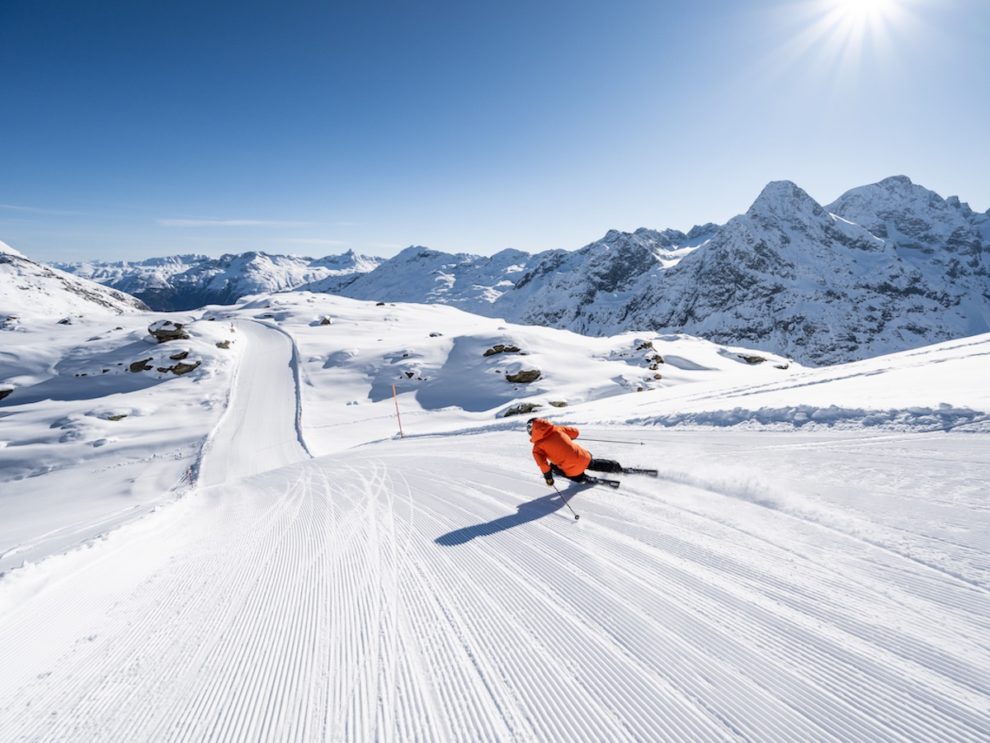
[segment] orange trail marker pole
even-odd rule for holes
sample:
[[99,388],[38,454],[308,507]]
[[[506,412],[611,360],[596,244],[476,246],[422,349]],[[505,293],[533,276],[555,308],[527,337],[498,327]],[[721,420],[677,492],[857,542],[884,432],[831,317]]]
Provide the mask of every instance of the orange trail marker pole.
[[393,399],[395,404],[396,414],[399,426],[400,438],[404,438],[404,434],[403,432],[397,399],[396,387],[395,384],[392,384]]

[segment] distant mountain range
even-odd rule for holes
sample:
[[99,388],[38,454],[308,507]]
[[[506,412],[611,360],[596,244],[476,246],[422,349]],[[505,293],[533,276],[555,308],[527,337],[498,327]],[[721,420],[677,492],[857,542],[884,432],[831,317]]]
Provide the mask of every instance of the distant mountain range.
[[216,259],[201,255],[181,255],[137,261],[52,263],[57,268],[128,293],[140,299],[153,309],[161,311],[189,310],[209,304],[231,304],[244,295],[299,289],[333,292],[358,273],[371,271],[385,259],[357,255],[349,251],[343,254],[316,259],[286,255],[272,255],[262,252],[223,255]]
[[576,251],[552,250],[534,254],[509,249],[488,257],[409,247],[388,260],[349,253],[317,259],[250,253],[213,258],[181,256],[137,262],[56,264],[59,268],[132,294],[156,309],[188,309],[210,303],[228,303],[246,294],[291,290],[325,291],[359,299],[449,304],[477,314],[605,336],[631,329],[689,333],[721,343],[759,346],[809,364],[828,364],[864,358],[990,330],[990,213],[976,213],[956,197],[946,199],[900,175],[850,191],[824,207],[790,181],[769,183],[747,212],[722,225],[707,224],[688,231],[639,229],[631,233],[614,231]]

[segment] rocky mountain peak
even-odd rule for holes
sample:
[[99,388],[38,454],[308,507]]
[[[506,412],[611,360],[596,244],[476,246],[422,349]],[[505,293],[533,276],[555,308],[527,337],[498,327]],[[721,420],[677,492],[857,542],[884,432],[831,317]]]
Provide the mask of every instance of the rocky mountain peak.
[[767,218],[788,223],[801,222],[813,218],[822,218],[826,215],[823,207],[801,188],[791,181],[772,181],[763,190],[745,214],[750,217]]
[[957,197],[943,198],[936,193],[914,183],[906,176],[898,176],[847,191],[828,207],[829,211],[866,228],[875,235],[889,241],[908,261],[944,263],[959,255],[967,256],[965,264],[953,269],[953,273],[985,270],[978,259],[986,241],[983,219]]
[[876,222],[888,215],[909,213],[914,217],[937,220],[967,218],[972,215],[972,210],[957,197],[942,198],[939,194],[913,182],[905,176],[898,176],[849,190],[827,207],[829,211],[868,227],[870,221]]
[[435,250],[421,245],[411,245],[402,250],[394,256],[393,260],[397,262],[407,262],[427,258],[432,258],[440,255],[440,251]]
[[881,180],[877,185],[889,191],[898,191],[904,194],[916,186],[913,182],[907,175],[894,175]]
[[720,230],[720,225],[711,222],[700,225],[696,225],[690,229],[686,235],[689,241],[696,242],[710,239]]

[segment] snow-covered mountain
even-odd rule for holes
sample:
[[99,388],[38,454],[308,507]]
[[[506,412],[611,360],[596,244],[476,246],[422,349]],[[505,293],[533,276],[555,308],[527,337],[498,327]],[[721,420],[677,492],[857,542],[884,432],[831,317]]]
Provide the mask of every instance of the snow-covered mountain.
[[969,333],[984,332],[990,322],[987,300],[990,292],[990,213],[976,213],[956,196],[945,199],[902,176],[890,178],[873,185],[851,190],[827,207],[829,211],[863,226],[892,245],[899,258],[914,268],[925,283],[957,315],[973,321]]
[[[635,293],[645,275],[655,267],[670,267],[708,240],[719,229],[714,225],[704,225],[685,233],[674,230],[656,231],[642,228],[632,233],[611,230],[603,238],[576,251],[552,250],[533,255],[517,250],[505,250],[489,257],[466,254],[451,254],[416,246],[408,248],[370,272],[357,277],[337,293],[357,299],[449,304],[476,313],[585,332],[579,320],[585,317],[605,318],[628,295]],[[534,304],[533,296],[538,293],[545,306],[531,318],[521,307]]]
[[26,312],[58,320],[81,314],[118,314],[148,309],[139,300],[122,292],[33,261],[0,241],[0,323],[10,326]]
[[609,335],[629,330],[684,332],[722,343],[756,346],[815,365],[844,362],[990,331],[990,216],[976,213],[956,198],[944,199],[900,176],[848,192],[826,209],[788,180],[769,184],[746,213],[721,226],[705,225],[686,234],[672,231],[610,232],[601,240],[574,252],[550,251],[528,258],[517,256],[516,274],[496,284],[474,281],[477,258],[416,249],[406,251],[341,290],[347,296],[394,301],[446,302],[516,322],[563,328],[590,335]]
[[[829,364],[878,355],[990,330],[990,243],[982,242],[973,219],[933,193],[911,185],[907,179],[893,179],[849,193],[826,210],[792,182],[770,183],[747,213],[731,220],[705,248],[664,274],[661,290],[639,310],[637,320],[663,329],[672,327],[719,342],[747,343],[771,349],[813,364]],[[909,194],[926,193],[924,200],[897,199],[898,209],[890,212],[882,207],[889,183],[906,184]],[[900,242],[907,233],[889,231],[876,213],[890,216],[903,226],[911,225],[914,243]],[[955,217],[952,230],[945,229],[946,216]],[[870,216],[865,227],[856,222]]]
[[216,259],[201,255],[182,255],[136,261],[59,263],[53,264],[58,268],[134,295],[155,309],[165,311],[187,310],[210,304],[231,304],[243,295],[303,288],[331,292],[338,291],[357,275],[371,270],[383,260],[348,252],[316,259],[304,257],[253,252],[238,254],[225,254]]
[[386,296],[389,301],[448,304],[470,312],[484,312],[503,292],[510,291],[534,256],[518,250],[504,250],[492,256],[478,256],[462,253],[452,254],[412,245],[390,259],[382,262],[374,271],[362,274],[336,292],[350,298],[376,300]]
[[721,343],[755,346],[814,365],[844,362],[990,331],[990,214],[977,213],[956,197],[944,198],[900,176],[851,190],[825,208],[789,180],[769,184],[747,212],[721,226],[706,224],[684,233],[674,230],[610,231],[601,239],[575,251],[551,250],[534,255],[509,249],[488,257],[411,247],[388,260],[345,254],[316,261],[255,253],[211,259],[189,256],[127,264],[74,264],[64,268],[137,295],[157,309],[190,308],[208,303],[227,303],[250,293],[298,289],[335,293],[356,299],[448,304],[473,313],[594,335],[610,335],[631,330],[690,333]]

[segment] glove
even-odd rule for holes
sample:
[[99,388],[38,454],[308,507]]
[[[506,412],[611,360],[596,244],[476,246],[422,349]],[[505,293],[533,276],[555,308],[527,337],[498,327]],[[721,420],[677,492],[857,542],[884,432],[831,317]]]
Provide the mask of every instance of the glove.
[[554,486],[554,480],[552,472],[548,472],[544,473],[544,477],[545,481],[548,486]]

